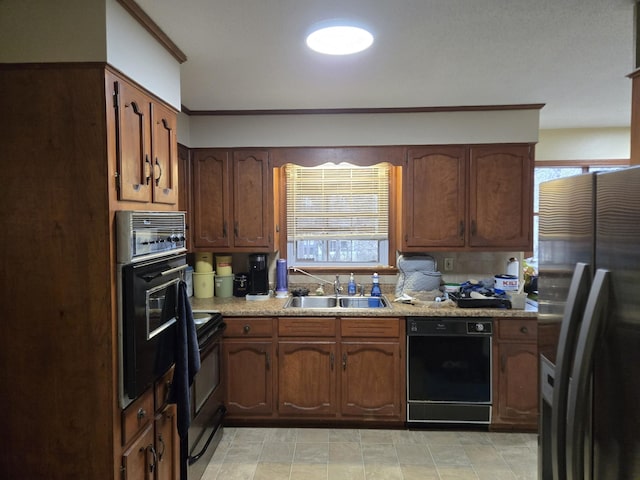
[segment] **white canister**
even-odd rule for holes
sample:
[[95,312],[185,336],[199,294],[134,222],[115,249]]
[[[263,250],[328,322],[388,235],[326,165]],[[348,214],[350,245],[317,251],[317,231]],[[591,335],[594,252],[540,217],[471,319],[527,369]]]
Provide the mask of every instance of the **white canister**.
[[516,278],[519,278],[519,262],[515,257],[511,257],[508,261],[507,263],[506,274],[509,275],[516,276]]
[[519,287],[519,282],[517,276],[513,275],[501,274],[503,275],[495,275],[494,279],[495,283],[494,288],[505,291],[517,291]]

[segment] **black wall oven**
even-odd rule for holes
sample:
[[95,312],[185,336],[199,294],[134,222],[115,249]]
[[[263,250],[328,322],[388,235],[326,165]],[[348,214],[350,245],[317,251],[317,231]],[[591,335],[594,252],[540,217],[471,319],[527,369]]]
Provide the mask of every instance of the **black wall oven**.
[[453,317],[449,318],[407,317],[407,423],[444,423],[489,424],[491,420],[492,390],[492,356],[491,352],[492,322],[490,318],[470,319]]
[[117,273],[118,279],[119,323],[118,335],[119,343],[119,358],[120,404],[123,409],[140,395],[171,367],[175,360],[176,313],[179,283],[187,266],[184,229],[184,212],[157,212],[121,211],[116,213],[117,248],[118,260]]

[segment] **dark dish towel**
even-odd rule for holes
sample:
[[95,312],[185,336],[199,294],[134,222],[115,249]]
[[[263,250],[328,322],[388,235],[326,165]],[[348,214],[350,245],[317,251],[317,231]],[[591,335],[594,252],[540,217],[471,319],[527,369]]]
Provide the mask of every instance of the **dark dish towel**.
[[179,436],[185,439],[190,423],[190,390],[193,380],[201,365],[195,325],[185,283],[181,280],[178,285],[177,319],[176,328],[175,367],[169,401],[177,405],[177,425]]

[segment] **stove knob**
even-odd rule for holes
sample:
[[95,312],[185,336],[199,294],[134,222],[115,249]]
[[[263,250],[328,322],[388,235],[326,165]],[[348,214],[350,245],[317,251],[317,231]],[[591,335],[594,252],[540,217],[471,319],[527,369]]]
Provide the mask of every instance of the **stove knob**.
[[485,328],[485,326],[481,323],[476,323],[475,328],[476,332],[483,332]]

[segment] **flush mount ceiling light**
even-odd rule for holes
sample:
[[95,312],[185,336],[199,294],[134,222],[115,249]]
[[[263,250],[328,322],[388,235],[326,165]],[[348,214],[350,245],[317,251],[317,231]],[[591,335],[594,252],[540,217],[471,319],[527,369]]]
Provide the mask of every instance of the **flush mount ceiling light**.
[[317,52],[332,55],[347,55],[357,53],[366,49],[372,45],[374,39],[372,34],[364,28],[346,23],[335,23],[331,25],[318,25],[314,29],[307,37],[306,42],[308,47]]

